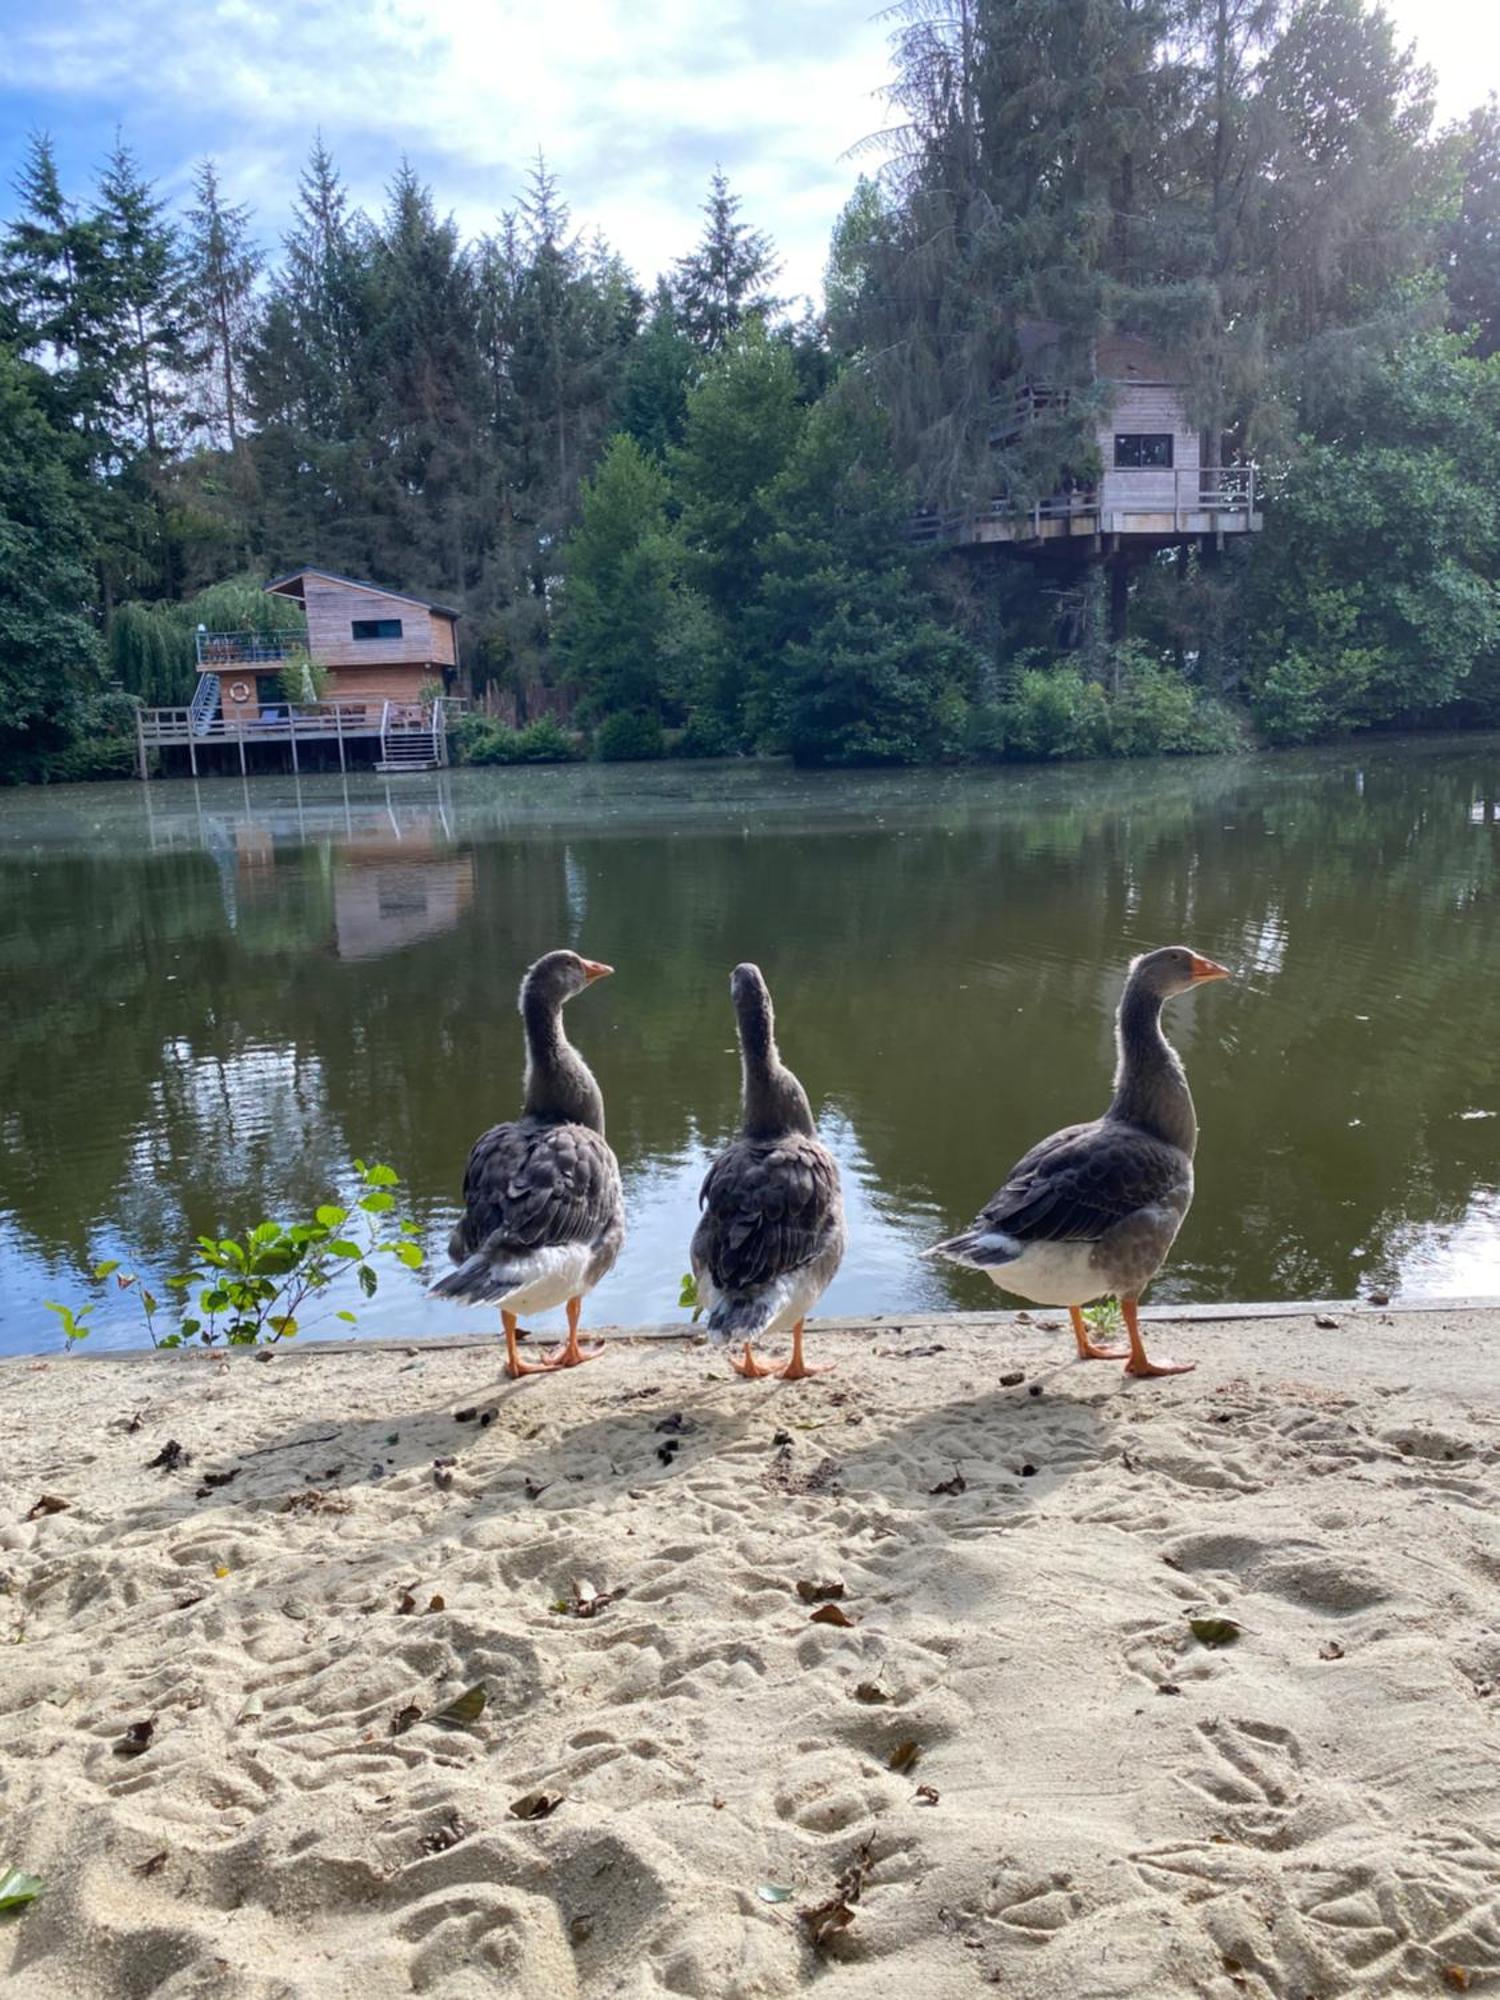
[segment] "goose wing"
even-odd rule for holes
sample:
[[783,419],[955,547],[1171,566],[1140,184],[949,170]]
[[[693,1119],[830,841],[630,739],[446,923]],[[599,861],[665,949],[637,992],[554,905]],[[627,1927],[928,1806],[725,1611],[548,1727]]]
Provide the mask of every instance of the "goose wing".
[[1163,1204],[1185,1206],[1192,1188],[1191,1163],[1182,1150],[1133,1127],[1108,1118],[1058,1131],[1034,1147],[1013,1167],[1006,1182],[976,1218],[975,1232],[1007,1236],[1020,1243],[1096,1241],[1140,1210]]
[[518,1256],[554,1245],[597,1242],[621,1214],[622,1198],[617,1161],[602,1135],[587,1127],[569,1123],[551,1124],[525,1119],[492,1127],[476,1141],[469,1158],[464,1179],[464,1213],[455,1229],[449,1253],[457,1260],[481,1249]]
[[737,1294],[769,1283],[815,1260],[842,1237],[842,1205],[836,1162],[821,1142],[798,1133],[768,1143],[739,1139],[717,1157],[700,1190],[701,1218],[693,1239],[692,1256],[695,1269],[706,1270],[717,1292]]

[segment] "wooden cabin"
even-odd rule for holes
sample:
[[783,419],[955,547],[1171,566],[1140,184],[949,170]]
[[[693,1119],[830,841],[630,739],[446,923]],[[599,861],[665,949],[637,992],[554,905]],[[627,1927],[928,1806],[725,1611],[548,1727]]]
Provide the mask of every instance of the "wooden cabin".
[[[1094,339],[1091,361],[1094,375],[1110,392],[1094,433],[1100,468],[1097,476],[1025,507],[1001,494],[985,510],[940,521],[929,515],[918,529],[925,539],[948,538],[961,545],[1004,544],[1024,548],[1083,538],[1097,551],[1141,553],[1202,538],[1221,544],[1225,535],[1258,531],[1263,519],[1256,509],[1255,466],[1248,464],[1218,465],[1189,414],[1185,367],[1147,339],[1131,333],[1104,332]],[[1033,319],[1017,329],[1024,374],[1013,412],[990,433],[995,446],[1011,440],[1040,412],[1066,401],[1068,390],[1059,388],[1062,329],[1054,322]]]
[[[374,752],[379,771],[414,771],[441,767],[447,763],[446,727],[450,710],[463,704],[451,694],[459,670],[456,609],[308,566],[268,583],[266,592],[292,600],[304,610],[305,631],[262,633],[198,631],[197,645],[199,680],[191,702],[183,708],[137,710],[138,768],[143,779],[150,774],[150,753],[185,747],[194,776],[204,755],[210,768],[225,768],[219,750],[228,750],[244,774],[258,749],[285,754],[294,773],[312,745],[314,758],[335,754],[340,769],[347,769],[351,746]],[[310,684],[299,701],[288,685],[288,673],[307,660],[322,671],[327,684],[316,697]]]
[[425,600],[309,567],[268,583],[267,593],[293,600],[303,606],[307,629],[307,651],[312,662],[329,674],[328,700],[419,703],[423,687],[449,688],[458,671],[457,610]]

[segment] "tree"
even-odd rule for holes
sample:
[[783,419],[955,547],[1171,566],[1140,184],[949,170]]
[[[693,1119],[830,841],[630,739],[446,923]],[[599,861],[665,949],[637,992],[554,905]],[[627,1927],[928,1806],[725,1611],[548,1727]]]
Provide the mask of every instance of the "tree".
[[717,166],[711,176],[709,196],[703,206],[705,225],[698,246],[676,264],[671,290],[679,321],[690,340],[708,352],[720,351],[748,317],[769,318],[782,303],[769,293],[781,266],[770,236],[738,220],[740,199],[730,193],[726,175]]
[[98,215],[103,247],[105,280],[120,333],[115,362],[115,403],[125,436],[143,447],[152,466],[159,463],[169,440],[166,428],[180,399],[180,380],[185,366],[188,317],[188,282],[174,226],[128,147],[118,138],[100,180]]
[[940,622],[920,582],[903,531],[911,511],[909,494],[892,470],[886,424],[857,394],[835,390],[810,413],[788,462],[765,496],[768,527],[759,551],[763,571],[751,621],[756,643],[756,669],[751,708],[757,735],[807,764],[916,763],[957,747],[974,664],[963,642]]
[[680,443],[686,418],[688,392],[702,371],[702,354],[680,326],[669,287],[660,280],[648,315],[624,362],[617,404],[618,422],[642,447],[664,461],[670,448]]
[[1459,211],[1446,230],[1443,246],[1451,324],[1458,332],[1473,327],[1481,357],[1500,351],[1500,103],[1493,95],[1472,113],[1463,132],[1462,182]]
[[745,692],[752,661],[744,623],[761,581],[761,545],[773,525],[768,509],[768,490],[790,457],[806,416],[798,401],[795,361],[787,345],[770,337],[760,323],[752,320],[734,336],[689,394],[683,442],[672,461],[688,581],[704,597],[717,627],[716,661],[706,702],[730,741],[743,733]]
[[1421,720],[1462,698],[1474,669],[1500,648],[1500,359],[1474,359],[1454,335],[1428,335],[1406,343],[1348,378],[1342,397],[1325,409],[1322,436],[1308,439],[1277,481],[1263,547],[1257,550],[1244,609],[1248,634],[1247,679],[1256,720],[1275,741],[1309,740],[1379,723]]
[[34,393],[40,375],[0,347],[0,774],[15,776],[34,763],[39,753],[68,742],[100,684],[98,643],[90,616],[90,528],[76,500],[76,476],[66,443],[48,421]]
[[559,630],[560,649],[583,693],[587,718],[594,720],[614,715],[672,719],[677,690],[672,683],[679,654],[676,639],[681,617],[680,554],[667,522],[668,482],[662,467],[623,431],[612,436],[597,472],[583,484],[579,521],[566,551],[566,584]]
[[224,200],[213,159],[204,159],[196,169],[193,182],[195,204],[188,212],[187,271],[193,330],[189,359],[203,381],[201,425],[213,443],[226,445],[232,453],[239,446],[243,372],[253,328],[255,288],[265,262],[250,233],[250,210]]

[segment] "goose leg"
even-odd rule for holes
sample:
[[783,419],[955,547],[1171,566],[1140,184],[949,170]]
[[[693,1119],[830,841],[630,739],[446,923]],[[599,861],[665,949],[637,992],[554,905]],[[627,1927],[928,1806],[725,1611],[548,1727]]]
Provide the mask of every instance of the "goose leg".
[[516,1335],[518,1316],[501,1307],[501,1317],[507,1348],[506,1374],[514,1380],[524,1376],[549,1372],[553,1364],[549,1362],[528,1363],[521,1360],[517,1345]]
[[562,1348],[548,1358],[545,1366],[552,1369],[576,1366],[600,1356],[604,1350],[601,1344],[587,1351],[580,1346],[578,1338],[578,1324],[581,1312],[582,1297],[575,1297],[567,1300],[568,1338]]
[[793,1329],[793,1341],[791,1357],[785,1367],[776,1372],[782,1380],[793,1381],[832,1371],[834,1364],[825,1364],[815,1367],[809,1367],[804,1360],[803,1349],[803,1321],[799,1318]]
[[1147,1357],[1140,1332],[1138,1318],[1138,1301],[1123,1298],[1120,1302],[1130,1341],[1129,1358],[1126,1363],[1124,1374],[1136,1377],[1153,1377],[1190,1372],[1197,1366],[1194,1362],[1181,1363],[1166,1357],[1154,1362]]
[[1127,1347],[1102,1347],[1092,1341],[1082,1313],[1077,1305],[1069,1305],[1069,1311],[1079,1358],[1083,1360],[1104,1359],[1123,1359],[1133,1351]]
[[763,1366],[753,1358],[751,1343],[747,1340],[740,1358],[730,1357],[730,1365],[735,1372],[747,1379],[762,1379],[778,1373],[774,1368]]

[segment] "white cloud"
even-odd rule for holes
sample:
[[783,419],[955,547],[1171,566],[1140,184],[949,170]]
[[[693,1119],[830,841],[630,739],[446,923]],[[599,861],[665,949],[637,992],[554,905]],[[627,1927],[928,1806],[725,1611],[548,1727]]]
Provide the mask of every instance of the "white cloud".
[[[866,0],[666,0],[649,7],[589,0],[543,9],[509,0],[349,0],[349,4],[301,6],[282,0],[219,0],[206,8],[159,0],[106,9],[95,0],[65,0],[45,18],[24,2],[9,34],[9,89],[33,100],[36,123],[52,123],[56,106],[97,119],[100,149],[117,120],[170,190],[184,186],[192,158],[214,151],[232,188],[278,227],[312,133],[320,128],[361,201],[375,201],[403,152],[469,229],[485,228],[517,195],[528,164],[542,147],[580,221],[597,225],[646,277],[694,240],[709,167],[720,160],[745,200],[745,217],[776,235],[793,289],[817,287],[832,222],[856,175],[844,152],[882,122],[879,92],[887,74],[887,29]],[[16,1],[0,0],[0,23]]]

